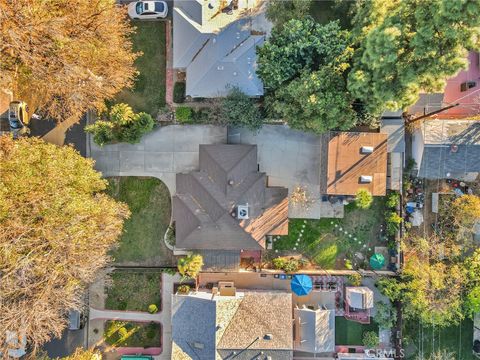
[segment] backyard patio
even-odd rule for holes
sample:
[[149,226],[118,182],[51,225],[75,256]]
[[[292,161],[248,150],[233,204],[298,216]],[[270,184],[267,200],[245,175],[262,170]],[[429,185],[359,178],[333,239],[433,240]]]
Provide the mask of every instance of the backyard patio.
[[296,219],[289,219],[289,236],[273,237],[273,249],[277,255],[299,253],[308,258],[314,264],[326,269],[334,269],[357,268],[369,269],[369,257],[374,254],[375,247],[387,247],[387,240],[385,234],[384,216],[385,206],[385,201],[383,197],[375,197],[371,207],[367,209],[359,209],[352,203],[345,206],[345,215],[343,219],[335,219],[323,218],[318,220]]

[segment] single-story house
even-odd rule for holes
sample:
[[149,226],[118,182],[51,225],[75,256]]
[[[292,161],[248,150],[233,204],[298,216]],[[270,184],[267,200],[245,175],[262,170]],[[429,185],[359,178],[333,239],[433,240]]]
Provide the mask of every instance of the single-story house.
[[186,95],[195,98],[210,98],[226,96],[232,87],[237,87],[249,96],[256,97],[264,95],[263,84],[256,74],[256,47],[262,45],[272,26],[265,16],[261,0],[229,0],[225,1],[215,0],[183,0],[175,2],[173,10],[173,68],[186,72]]
[[412,138],[412,155],[417,165],[418,171],[418,176],[429,179],[445,179],[452,178],[467,181],[475,181],[480,171],[480,122],[476,120],[460,119],[426,119],[419,128],[414,131]]
[[262,355],[261,359],[290,360],[293,356],[292,295],[286,292],[239,292],[234,290],[226,295],[222,295],[221,288],[219,293],[207,292],[200,291],[189,295],[172,295],[172,360],[185,359],[206,360],[223,359],[250,360]]
[[199,154],[199,170],[185,174],[176,174],[176,194],[173,198],[172,207],[176,230],[176,239],[175,252],[194,251],[204,256],[204,270],[237,270],[242,257],[259,257],[262,250],[266,248],[266,235],[288,235],[288,188],[267,186],[267,174],[258,171],[257,152],[257,145],[238,145],[216,144],[214,145],[200,145]]
[[358,190],[363,188],[366,189],[375,196],[383,196],[386,194],[387,182],[387,134],[383,133],[363,132],[332,132],[328,144],[328,164],[326,184],[326,189],[325,193],[329,195],[355,195]]

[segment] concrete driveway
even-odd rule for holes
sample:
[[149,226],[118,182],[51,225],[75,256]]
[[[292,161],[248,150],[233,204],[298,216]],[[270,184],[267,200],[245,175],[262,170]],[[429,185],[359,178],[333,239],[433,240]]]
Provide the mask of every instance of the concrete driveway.
[[199,144],[227,143],[227,129],[223,127],[207,125],[190,125],[186,126],[176,125],[171,125],[158,128],[143,137],[140,143],[132,145],[125,143],[109,145],[102,147],[95,144],[90,135],[88,140],[89,146],[89,156],[96,161],[95,168],[101,172],[104,177],[113,176],[148,176],[155,177],[163,181],[170,190],[171,195],[175,194],[175,174],[194,170],[198,168]]
[[266,125],[257,133],[252,132],[245,129],[230,128],[228,134],[228,143],[256,144],[258,149],[258,159],[261,171],[267,173],[269,186],[283,186],[288,188],[290,194],[296,186],[301,186],[307,189],[311,203],[306,207],[289,205],[289,218],[306,218],[317,219],[323,217],[343,217],[343,205],[332,205],[328,202],[321,202],[320,185],[325,177],[327,158],[327,154],[323,146],[323,137],[294,130],[282,125]]

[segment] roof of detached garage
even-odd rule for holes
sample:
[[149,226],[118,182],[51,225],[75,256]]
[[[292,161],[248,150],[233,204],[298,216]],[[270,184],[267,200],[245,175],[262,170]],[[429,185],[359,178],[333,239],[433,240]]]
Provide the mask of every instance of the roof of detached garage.
[[[371,192],[375,196],[384,196],[386,192],[387,150],[387,134],[378,133],[356,132],[340,132],[336,133],[332,133],[328,145],[328,159],[327,182],[326,193],[334,195],[355,195],[359,189],[364,188]],[[371,181],[362,181],[360,177],[371,177]]]

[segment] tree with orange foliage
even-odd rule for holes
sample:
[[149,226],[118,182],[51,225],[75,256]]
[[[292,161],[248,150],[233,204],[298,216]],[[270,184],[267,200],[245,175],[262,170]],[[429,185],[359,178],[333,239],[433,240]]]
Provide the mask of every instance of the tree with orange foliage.
[[130,36],[133,30],[126,16],[125,9],[117,6],[115,0],[54,0],[48,1],[26,0],[0,0],[0,88],[11,89],[16,97],[27,102],[32,110],[40,112],[59,121],[80,118],[87,109],[102,109],[105,100],[113,98],[122,88],[132,86],[132,81],[136,73],[134,61],[138,55],[133,52]]
[[0,138],[0,354],[5,348],[7,331],[26,337],[29,348],[35,351],[53,336],[59,337],[67,323],[66,313],[70,309],[79,309],[82,305],[83,288],[95,279],[97,272],[110,261],[107,253],[115,244],[123,229],[123,221],[130,215],[126,205],[115,201],[104,193],[107,183],[93,167],[93,161],[82,157],[71,147],[58,147],[36,138],[22,138],[15,141],[6,135]]

